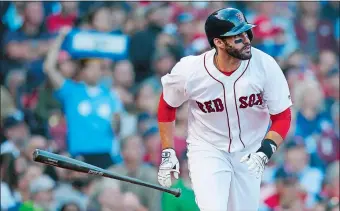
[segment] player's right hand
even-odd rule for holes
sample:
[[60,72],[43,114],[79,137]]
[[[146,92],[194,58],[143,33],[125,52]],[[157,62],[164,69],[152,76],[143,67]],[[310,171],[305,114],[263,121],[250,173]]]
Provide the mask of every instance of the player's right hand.
[[161,185],[165,187],[170,187],[172,184],[171,179],[171,175],[173,172],[173,176],[177,179],[179,178],[179,172],[180,174],[179,168],[180,168],[178,159],[177,158],[174,149],[164,149],[162,152],[162,161],[159,168],[158,175],[158,180],[160,184]]

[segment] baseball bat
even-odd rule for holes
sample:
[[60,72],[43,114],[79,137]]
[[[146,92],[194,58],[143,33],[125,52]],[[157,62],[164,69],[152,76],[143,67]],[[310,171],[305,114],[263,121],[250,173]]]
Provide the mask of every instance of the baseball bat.
[[151,188],[171,194],[177,197],[181,196],[181,189],[177,188],[171,188],[163,187],[159,185],[152,184],[138,179],[126,176],[120,175],[115,173],[84,162],[64,156],[53,153],[38,149],[36,149],[33,154],[33,161],[49,165],[84,173],[101,176],[131,183]]

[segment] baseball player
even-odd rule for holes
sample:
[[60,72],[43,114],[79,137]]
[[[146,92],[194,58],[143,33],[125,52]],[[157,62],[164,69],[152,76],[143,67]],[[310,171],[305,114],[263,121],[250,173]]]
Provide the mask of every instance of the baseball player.
[[250,46],[253,35],[251,29],[256,25],[249,24],[241,11],[233,8],[225,8],[212,13],[207,19],[205,25],[205,31],[212,49],[200,55],[184,57],[175,65],[170,73],[161,78],[163,91],[160,99],[158,113],[159,127],[162,145],[162,161],[159,168],[158,180],[161,185],[169,187],[172,181],[172,176],[178,179],[180,171],[179,164],[174,148],[173,139],[176,109],[187,101],[189,106],[188,111],[188,161],[191,180],[197,203],[201,211],[257,211],[259,206],[261,176],[267,163],[275,151],[282,143],[290,127],[291,115],[290,108],[292,104],[287,82],[280,68],[274,59],[265,53]]

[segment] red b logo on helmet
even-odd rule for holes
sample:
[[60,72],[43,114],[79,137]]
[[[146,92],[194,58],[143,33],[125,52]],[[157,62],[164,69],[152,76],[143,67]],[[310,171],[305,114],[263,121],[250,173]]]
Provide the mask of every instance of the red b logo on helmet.
[[237,13],[236,15],[238,19],[242,22],[244,22],[244,20],[245,22],[244,17],[242,13]]

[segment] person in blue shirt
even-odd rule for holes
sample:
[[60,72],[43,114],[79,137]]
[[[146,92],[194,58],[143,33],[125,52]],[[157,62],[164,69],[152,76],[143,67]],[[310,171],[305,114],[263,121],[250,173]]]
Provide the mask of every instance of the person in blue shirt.
[[66,117],[68,131],[67,136],[67,149],[72,156],[79,156],[83,157],[85,162],[98,166],[102,168],[106,168],[117,162],[120,156],[117,138],[119,127],[119,114],[123,108],[122,104],[117,96],[110,88],[99,83],[102,76],[101,64],[101,60],[93,59],[84,59],[79,61],[79,72],[81,81],[77,82],[64,78],[57,69],[57,57],[59,53],[60,47],[65,37],[70,30],[66,28],[63,28],[56,39],[54,45],[51,47],[44,64],[44,71],[50,81],[55,89],[55,94],[58,100],[62,103],[64,112]]

